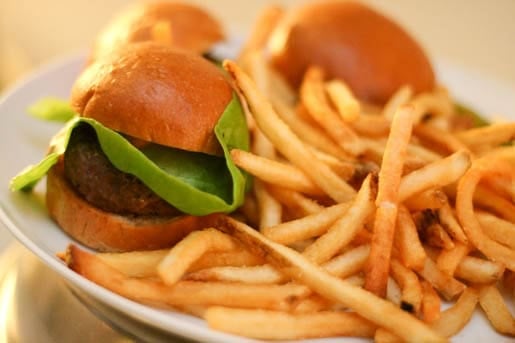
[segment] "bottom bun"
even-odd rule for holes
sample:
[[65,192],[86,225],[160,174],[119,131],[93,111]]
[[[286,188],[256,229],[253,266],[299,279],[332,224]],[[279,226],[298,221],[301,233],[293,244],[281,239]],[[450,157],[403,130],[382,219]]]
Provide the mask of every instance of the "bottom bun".
[[187,215],[171,218],[147,217],[127,217],[107,212],[92,206],[78,195],[72,188],[64,176],[63,163],[60,162],[50,170],[47,176],[46,204],[51,217],[67,234],[84,245],[99,251],[126,251],[159,249],[170,247],[180,240],[192,231],[212,226],[214,222],[219,215],[215,214],[206,216],[198,217]]

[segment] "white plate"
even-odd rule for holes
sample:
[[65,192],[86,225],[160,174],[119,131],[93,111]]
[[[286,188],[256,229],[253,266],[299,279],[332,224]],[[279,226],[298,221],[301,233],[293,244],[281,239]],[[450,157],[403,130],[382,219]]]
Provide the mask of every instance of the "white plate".
[[[0,101],[0,155],[2,159],[0,173],[0,218],[17,238],[48,265],[76,287],[101,302],[145,324],[159,328],[173,334],[201,341],[234,342],[248,342],[252,341],[210,330],[201,319],[175,312],[159,310],[133,302],[110,292],[92,283],[71,271],[54,256],[56,252],[63,251],[71,240],[48,218],[44,205],[44,182],[40,183],[33,194],[11,193],[8,189],[8,183],[11,177],[27,165],[39,161],[45,153],[50,137],[60,128],[60,124],[41,122],[26,115],[26,107],[44,96],[68,97],[70,88],[82,65],[83,58],[75,56],[49,66],[16,87]],[[509,86],[470,71],[443,63],[439,63],[437,68],[441,83],[447,85],[458,99],[486,113],[499,113],[515,115],[515,89]],[[509,342],[510,338],[498,335],[489,325],[479,310],[463,332],[453,338],[454,342]],[[336,342],[342,339],[322,339],[309,342]],[[361,342],[362,340],[349,339],[345,341]]]

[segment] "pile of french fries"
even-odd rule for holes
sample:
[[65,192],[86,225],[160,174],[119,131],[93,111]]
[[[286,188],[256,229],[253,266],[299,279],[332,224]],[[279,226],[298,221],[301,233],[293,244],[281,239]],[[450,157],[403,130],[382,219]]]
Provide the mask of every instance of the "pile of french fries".
[[232,150],[232,158],[238,166],[254,176],[253,190],[240,210],[231,216],[220,215],[210,228],[193,232],[169,250],[92,254],[73,245],[61,256],[72,269],[101,286],[137,302],[184,311],[203,318],[212,329],[258,339],[291,340],[315,337],[351,336],[371,338],[378,342],[408,341],[423,342],[445,341],[462,330],[479,306],[495,330],[504,335],[515,336],[515,321],[503,297],[515,297],[515,122],[460,130],[452,101],[444,88],[415,96],[409,87],[403,87],[381,108],[358,101],[343,80],[326,80],[322,69],[313,66],[308,69],[298,95],[291,91],[269,66],[263,54],[263,48],[281,11],[270,7],[260,18],[237,63],[226,60],[224,66],[245,101],[252,138],[251,152]]

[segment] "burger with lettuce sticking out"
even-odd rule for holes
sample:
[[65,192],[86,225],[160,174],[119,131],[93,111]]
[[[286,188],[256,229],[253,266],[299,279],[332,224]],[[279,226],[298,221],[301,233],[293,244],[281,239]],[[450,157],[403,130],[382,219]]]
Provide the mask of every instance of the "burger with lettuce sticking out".
[[[28,167],[11,180],[11,189],[29,191],[46,173],[47,177],[46,204],[50,215],[65,232],[83,244],[97,250],[108,251],[123,251],[156,249],[170,246],[193,230],[208,227],[217,214],[234,211],[243,201],[247,176],[231,162],[229,151],[233,148],[248,149],[249,135],[242,107],[235,92],[221,70],[200,56],[153,43],[139,43],[125,47],[106,59],[97,60],[85,69],[74,84],[70,102],[73,115],[63,128],[51,141],[48,155],[38,164]],[[35,111],[49,119],[63,118],[63,112],[71,112],[61,106],[45,106],[43,102]]]

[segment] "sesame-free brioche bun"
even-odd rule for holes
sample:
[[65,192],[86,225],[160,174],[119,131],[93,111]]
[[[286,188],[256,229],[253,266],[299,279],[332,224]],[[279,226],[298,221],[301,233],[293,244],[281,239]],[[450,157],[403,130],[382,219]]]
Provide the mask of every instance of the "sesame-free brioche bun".
[[119,50],[108,58],[96,61],[88,66],[77,79],[72,89],[71,106],[82,116],[94,119],[111,129],[141,140],[186,150],[215,154],[221,150],[214,134],[214,128],[233,96],[233,89],[221,70],[211,63],[199,56],[188,52],[153,43],[148,42],[129,45]]
[[123,216],[107,212],[91,205],[76,193],[64,176],[63,164],[61,161],[51,169],[47,176],[46,205],[50,215],[57,224],[70,236],[84,245],[99,251],[121,251],[150,250],[170,247],[180,240],[192,231],[211,226],[217,215],[199,216],[184,215],[172,218],[160,217],[137,217]]
[[298,87],[307,68],[311,65],[318,65],[325,70],[328,78],[340,78],[347,82],[355,94],[362,100],[383,105],[397,89],[404,85],[411,85],[415,92],[429,91],[434,88],[435,79],[432,67],[428,58],[420,46],[409,34],[393,21],[365,5],[350,1],[329,0],[307,4],[291,11],[278,26],[272,35],[269,46],[272,64],[294,87]]
[[114,51],[124,46],[135,42],[152,41],[184,49],[199,54],[205,53],[216,43],[225,39],[224,31],[220,23],[211,14],[200,8],[191,4],[183,3],[176,1],[156,1],[152,2],[141,2],[131,6],[117,15],[99,35],[94,45],[91,60],[109,55]]

